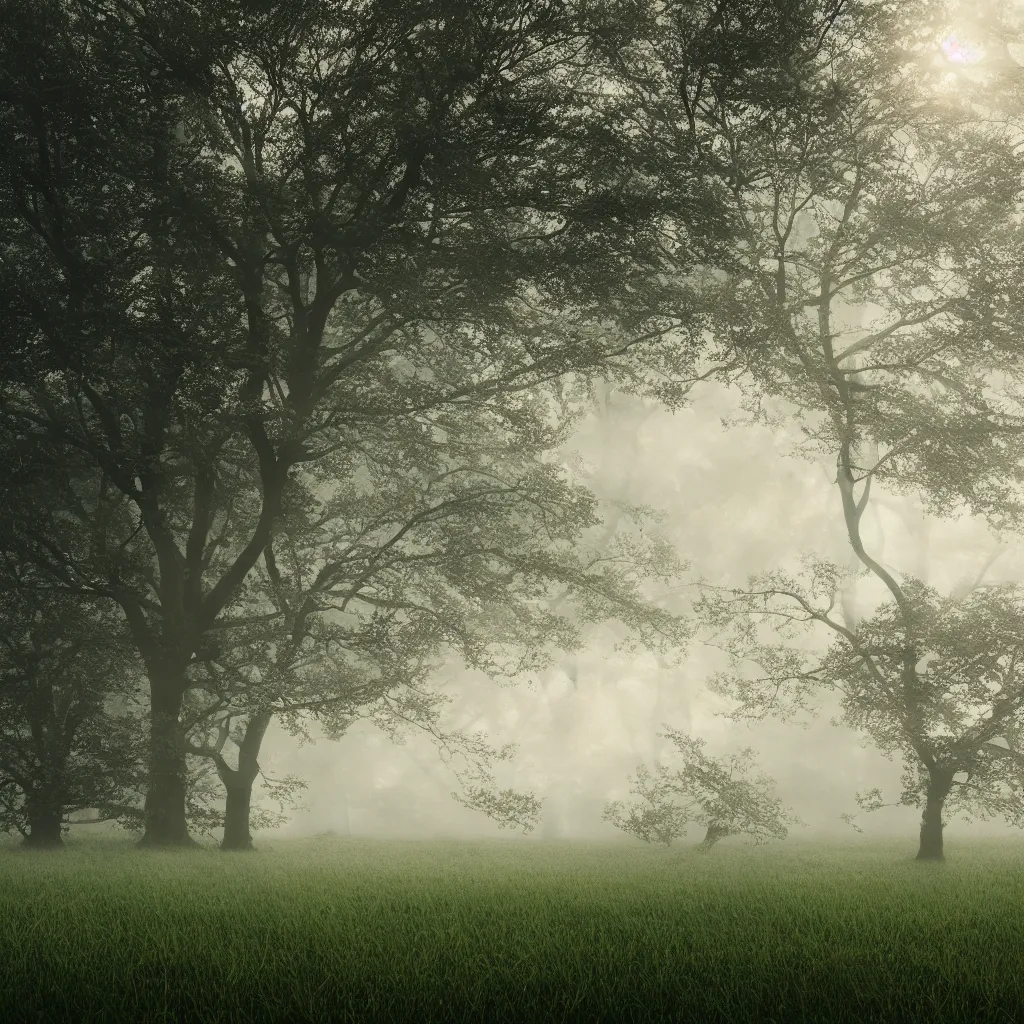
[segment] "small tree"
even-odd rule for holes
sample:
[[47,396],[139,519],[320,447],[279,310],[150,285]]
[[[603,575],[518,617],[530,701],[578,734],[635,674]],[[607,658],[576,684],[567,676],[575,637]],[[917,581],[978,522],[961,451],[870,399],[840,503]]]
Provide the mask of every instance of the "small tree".
[[[668,846],[672,839],[686,835],[686,825],[691,821],[707,829],[701,847],[705,852],[722,838],[731,835],[749,835],[755,844],[762,844],[773,838],[786,839],[788,824],[803,824],[796,816],[783,810],[781,802],[768,794],[775,781],[762,772],[753,779],[745,777],[754,764],[755,752],[749,748],[722,758],[712,758],[703,752],[704,741],[665,726],[667,732],[657,734],[671,739],[682,756],[682,767],[674,769],[659,763],[655,765],[656,778],[642,765],[637,768],[637,783],[630,789],[644,801],[630,806],[625,817],[620,800],[607,804],[602,818],[646,842],[660,842]],[[684,802],[676,802],[675,797],[682,797]]]
[[[1021,589],[1015,585],[985,586],[980,575],[962,596],[946,598],[918,581],[908,580],[895,589],[907,607],[887,600],[850,630],[831,615],[844,576],[841,567],[807,555],[800,577],[779,571],[754,575],[746,588],[725,594],[711,587],[695,608],[709,626],[724,628],[715,644],[730,654],[731,666],[710,679],[711,690],[738,700],[729,718],[755,720],[815,711],[815,696],[823,689],[838,690],[842,696],[841,724],[863,731],[888,757],[899,756],[904,763],[902,805],[922,808],[919,860],[943,860],[943,812],[959,810],[984,820],[995,815],[1024,828],[1024,798],[1021,794],[1023,757],[1017,740],[1024,716],[1024,692],[1019,681],[1021,623],[1024,618]],[[830,628],[834,639],[824,656],[783,641],[818,625]],[[885,806],[877,789],[857,799],[866,811]],[[771,639],[765,642],[757,626],[771,627]]]
[[101,609],[65,595],[33,589],[16,567],[8,566],[0,573],[0,831],[18,831],[30,847],[61,847],[69,815],[92,807],[104,817],[118,817],[141,785],[140,766],[142,751],[138,738],[140,720],[132,706],[138,674],[119,624]]

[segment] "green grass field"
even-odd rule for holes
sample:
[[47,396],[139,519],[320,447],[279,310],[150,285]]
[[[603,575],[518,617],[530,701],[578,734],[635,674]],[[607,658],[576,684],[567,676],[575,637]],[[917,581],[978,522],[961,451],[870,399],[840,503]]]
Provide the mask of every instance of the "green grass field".
[[66,850],[40,854],[0,846],[0,1021],[250,1022],[255,1021],[558,1021],[831,1022],[861,1021],[1024,1022],[1024,840],[991,840],[949,844],[946,864],[915,863],[913,838],[840,847],[793,841],[756,848],[729,841],[704,856],[691,847],[653,848],[639,844],[373,841],[365,839],[263,840],[256,854],[139,851],[126,838],[71,839]]

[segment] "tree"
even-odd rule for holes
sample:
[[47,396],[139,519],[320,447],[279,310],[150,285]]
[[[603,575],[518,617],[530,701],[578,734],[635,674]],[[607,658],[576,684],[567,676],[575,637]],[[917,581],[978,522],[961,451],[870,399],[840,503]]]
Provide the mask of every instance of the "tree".
[[141,786],[142,752],[139,733],[140,717],[135,706],[138,673],[119,623],[102,609],[64,595],[37,590],[12,566],[0,584],[0,831],[18,830],[29,847],[61,847],[70,814],[95,807],[102,816],[122,816]]
[[[223,705],[212,702],[197,690],[190,690],[183,702],[182,723],[186,754],[184,779],[186,823],[191,832],[212,837],[216,831],[225,827],[225,811],[218,806],[225,796],[222,787],[225,774],[230,784],[238,772],[228,767],[222,772],[213,753],[221,755],[229,738],[239,745],[243,740],[233,711],[223,712]],[[284,812],[286,802],[295,805],[296,794],[307,784],[293,775],[275,779],[259,769],[269,796],[279,803],[279,812],[247,801],[245,825],[254,829],[273,829],[288,820]],[[141,833],[146,826],[141,797],[137,807],[119,805],[96,817],[80,819],[72,823],[90,824],[113,819],[130,832]],[[137,745],[145,730],[137,727],[133,740]],[[227,849],[245,849],[244,845],[232,845],[230,833]],[[145,791],[140,780],[140,793]]]
[[[217,743],[191,744],[190,751],[213,758],[227,789],[226,849],[252,845],[244,823],[262,737],[274,714],[287,718],[291,730],[300,730],[296,715],[309,711],[338,734],[357,717],[369,717],[395,737],[394,723],[425,729],[447,760],[457,752],[474,763],[472,803],[501,822],[528,826],[528,798],[521,794],[482,795],[486,764],[493,755],[482,739],[439,730],[437,700],[425,683],[445,651],[457,655],[467,667],[500,681],[538,670],[558,651],[579,647],[584,625],[615,619],[643,644],[656,649],[682,648],[690,634],[684,620],[647,602],[644,583],[677,579],[685,567],[665,544],[636,532],[612,538],[600,524],[593,496],[562,479],[541,420],[520,409],[517,421],[493,423],[491,414],[461,409],[435,421],[436,434],[364,446],[358,473],[322,471],[323,479],[290,505],[249,584],[248,630],[238,629],[201,668],[203,689],[219,698],[212,711],[224,711]],[[239,768],[232,768],[222,756],[232,717],[249,715],[238,736]],[[643,522],[643,510],[618,510],[620,520]],[[357,491],[346,484],[355,474],[361,483]],[[502,806],[513,809],[510,820],[498,812]]]
[[630,791],[642,798],[642,803],[631,805],[625,815],[621,801],[611,801],[602,816],[621,829],[647,842],[659,842],[669,846],[672,840],[686,834],[686,825],[692,821],[707,829],[701,847],[705,852],[721,839],[731,835],[749,835],[755,844],[762,844],[772,838],[783,839],[788,835],[786,824],[801,824],[800,820],[784,810],[779,800],[768,793],[775,781],[762,772],[754,779],[744,777],[754,764],[755,753],[749,748],[723,758],[712,758],[703,753],[704,741],[665,726],[667,731],[658,735],[671,739],[682,757],[682,767],[674,768],[656,763],[654,779],[644,765],[638,766],[636,784]]
[[[635,167],[633,141],[615,126],[616,97],[589,62],[592,37],[628,43],[633,8],[526,2],[430,5],[216,2],[201,12],[122,0],[54,0],[29,6],[9,0],[4,11],[0,217],[2,326],[12,352],[0,397],[1,424],[31,461],[40,447],[60,451],[66,508],[10,524],[22,555],[70,592],[103,597],[121,607],[152,692],[145,844],[188,843],[182,703],[209,646],[247,623],[234,604],[271,540],[297,473],[333,452],[357,452],[366,436],[388,435],[396,423],[428,431],[435,411],[484,402],[514,417],[519,393],[561,374],[587,371],[671,330],[686,333],[696,322],[687,286],[650,276],[664,261],[655,227],[665,212],[691,227],[694,258],[729,229],[695,165],[683,198],[671,198]],[[106,525],[71,552],[54,547],[55,521],[66,514]],[[636,316],[638,293],[677,313]]]
[[[1017,743],[1024,706],[1024,690],[1016,676],[1022,607],[1019,587],[974,587],[965,596],[945,598],[915,579],[902,583],[899,593],[913,614],[908,623],[905,607],[888,600],[851,630],[831,615],[843,572],[838,566],[809,557],[800,578],[778,571],[753,577],[745,591],[708,592],[697,605],[704,621],[727,631],[721,645],[730,655],[731,667],[710,680],[712,689],[738,699],[730,718],[759,718],[768,714],[788,717],[813,710],[815,694],[826,687],[842,693],[842,724],[864,731],[887,756],[901,755],[906,765],[900,804],[923,807],[918,860],[943,860],[942,812],[959,810],[985,818],[998,814],[1024,828],[1021,782],[1022,753]],[[770,623],[776,641],[783,641],[818,623],[828,628],[835,638],[824,656],[781,642],[765,642],[757,629],[759,622]],[[884,806],[876,789],[857,801],[867,810]],[[757,666],[764,674],[751,676],[750,666]]]
[[[861,630],[888,628],[886,649],[895,662],[880,666],[874,698],[931,782],[922,834],[921,859],[942,856],[937,811],[949,790],[947,744],[966,743],[956,756],[971,757],[972,733],[931,736],[926,711],[953,683],[919,669],[934,641],[922,624],[946,607],[919,582],[886,568],[865,541],[860,527],[876,488],[921,495],[927,511],[943,515],[966,508],[998,528],[1021,524],[1022,426],[1019,378],[1021,233],[1014,212],[1021,188],[1014,130],[1003,120],[979,116],[974,96],[940,88],[949,67],[936,30],[948,11],[945,4],[846,6],[828,35],[786,82],[790,102],[772,110],[720,111],[713,98],[705,99],[702,147],[722,170],[741,240],[728,273],[706,273],[704,287],[721,298],[712,327],[718,364],[710,369],[744,389],[747,416],[768,423],[773,415],[797,418],[805,438],[799,453],[834,460],[847,535],[860,566],[885,587],[895,605],[859,622],[839,623],[787,577],[759,576],[730,605],[744,622],[766,609],[773,624],[804,616],[838,631],[870,673],[873,647],[861,641]],[[784,712],[814,687],[834,684],[830,668],[804,665],[807,653],[752,633],[748,621],[724,644],[731,654],[754,658],[766,674],[752,681],[738,663],[716,683],[752,715]],[[661,139],[695,101],[695,91],[637,106],[637,117]],[[816,563],[809,580],[830,603],[845,584],[837,568]],[[729,605],[704,603],[712,624],[722,628]],[[889,742],[887,727],[865,712],[874,734]],[[666,68],[670,33],[657,53]],[[669,146],[662,144],[663,167],[673,159]]]

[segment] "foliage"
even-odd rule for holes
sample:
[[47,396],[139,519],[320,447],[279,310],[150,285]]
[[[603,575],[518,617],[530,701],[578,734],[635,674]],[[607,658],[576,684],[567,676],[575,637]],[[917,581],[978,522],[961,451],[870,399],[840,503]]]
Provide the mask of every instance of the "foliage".
[[[1007,138],[965,120],[963,109],[937,114],[896,78],[901,50],[886,35],[909,20],[890,3],[524,2],[342,5],[215,0],[198,13],[120,0],[44,0],[32,14],[15,5],[0,50],[0,320],[12,357],[0,390],[0,431],[12,470],[1,508],[5,552],[54,589],[119,607],[148,676],[153,706],[148,829],[184,839],[186,750],[249,777],[270,715],[301,731],[302,716],[316,713],[339,734],[360,713],[437,730],[436,701],[422,683],[444,649],[494,677],[513,676],[578,643],[580,624],[619,618],[649,647],[681,646],[689,631],[646,599],[644,583],[679,568],[667,545],[629,528],[595,545],[595,502],[547,459],[605,371],[680,403],[705,347],[764,388],[818,401],[845,446],[867,435],[896,445],[875,468],[881,476],[913,449],[918,473],[942,500],[961,492],[964,444],[982,450],[987,489],[972,506],[1010,515],[1007,418],[945,422],[949,401],[929,408],[939,445],[889,435],[923,416],[914,397],[878,395],[877,417],[863,429],[851,419],[844,357],[920,340],[908,327],[948,332],[962,357],[993,318],[947,282],[950,259],[975,285],[1013,265],[1017,235],[1000,219],[1015,193]],[[896,310],[900,319],[834,358],[805,350],[833,336],[813,310],[829,281]],[[481,795],[476,776],[468,800],[523,817],[530,801]],[[449,735],[480,772],[493,752],[478,740]],[[182,729],[191,690],[205,690],[189,745]],[[1012,311],[999,311],[1003,356],[1012,349]],[[238,736],[239,768],[223,760],[224,743]],[[909,168],[932,159],[934,173],[922,186]],[[802,358],[812,377],[793,383],[788,375]],[[801,214],[818,229],[791,231]]]
[[65,595],[36,590],[14,569],[4,574],[0,591],[0,831],[19,831],[26,837],[41,825],[41,818],[53,817],[66,833],[69,814],[96,807],[103,816],[117,817],[141,787],[141,723],[136,704],[138,675],[126,639],[108,613]]
[[611,801],[605,810],[602,818],[646,842],[670,844],[672,840],[686,834],[686,824],[692,821],[709,830],[703,843],[706,848],[728,835],[747,835],[755,845],[786,837],[788,824],[802,824],[799,819],[784,810],[779,799],[768,795],[774,780],[761,772],[754,779],[746,777],[754,764],[755,753],[749,748],[722,758],[713,758],[703,753],[704,740],[689,737],[666,726],[666,732],[658,735],[671,739],[682,758],[681,768],[656,763],[654,776],[642,765],[637,768],[637,781],[630,791],[642,798],[642,803],[630,805],[626,814],[620,801]]
[[[721,175],[721,197],[735,226],[729,258],[698,273],[683,256],[679,268],[709,302],[707,368],[703,374],[733,382],[745,392],[748,417],[760,418],[764,396],[783,398],[804,432],[803,454],[835,459],[841,446],[878,445],[880,455],[871,466],[854,460],[857,480],[872,479],[898,491],[921,493],[932,512],[964,507],[1000,525],[1019,520],[1021,406],[1014,369],[1021,349],[1016,283],[1021,274],[1021,231],[1014,213],[1021,189],[1016,128],[1005,119],[980,116],[974,95],[941,85],[949,70],[935,34],[950,15],[946,3],[846,3],[820,39],[758,101],[738,110],[724,105],[698,75],[682,92],[675,89],[676,48],[687,37],[683,25],[666,27],[643,56],[650,73],[634,86],[633,117],[662,179],[670,182],[679,151],[675,135],[690,138],[696,125],[697,152]],[[684,254],[688,232],[679,228],[677,245]]]
[[[822,591],[839,585],[841,568],[811,559],[800,577],[777,571],[752,577],[747,590],[707,591],[695,608],[704,623],[717,630],[718,644],[730,657],[730,667],[710,680],[712,690],[738,701],[729,718],[787,717],[815,710],[815,696],[825,689],[840,691],[842,714],[837,722],[864,733],[884,754],[904,761],[902,805],[923,807],[933,775],[949,776],[952,785],[944,806],[968,820],[997,816],[1024,828],[1024,754],[1018,742],[1024,717],[1024,691],[1018,679],[1024,594],[1018,586],[980,587],[960,598],[946,598],[918,581],[906,581],[899,588],[912,613],[908,618],[894,601],[884,602],[852,630],[833,617],[834,598],[823,608]],[[757,625],[769,625],[775,635],[789,640],[812,628],[828,627],[832,641],[822,656],[805,647],[763,640]],[[857,797],[863,810],[885,806],[878,790]]]
[[[928,512],[945,515],[966,511],[983,516],[997,530],[1024,524],[1022,434],[1020,275],[1021,271],[1019,124],[986,110],[980,89],[967,85],[940,45],[964,5],[926,2],[850,4],[836,11],[818,45],[803,49],[768,101],[730,109],[696,78],[675,91],[673,45],[686,34],[683,25],[666,27],[642,57],[653,73],[635,87],[635,115],[666,178],[678,155],[671,136],[679,127],[721,176],[722,198],[736,226],[730,258],[702,273],[679,268],[714,304],[706,324],[713,363],[704,375],[732,381],[744,391],[747,420],[768,421],[764,399],[782,399],[803,433],[800,454],[835,461],[846,530],[855,556],[893,599],[866,622],[844,624],[831,617],[842,570],[810,559],[802,582],[779,572],[761,574],[728,597],[710,587],[700,610],[711,627],[734,625],[725,646],[734,664],[715,684],[737,699],[739,716],[792,715],[808,709],[821,687],[840,686],[850,701],[844,714],[888,751],[899,749],[908,760],[904,799],[925,804],[921,850],[941,857],[941,809],[958,774],[969,773],[959,798],[1018,817],[1012,794],[1017,754],[992,752],[979,725],[961,730],[967,711],[956,695],[962,669],[924,669],[922,660],[943,648],[929,622],[955,631],[946,643],[968,649],[972,628],[986,634],[1015,610],[1000,603],[960,607],[880,564],[865,544],[860,527],[873,487],[920,495]],[[803,623],[832,631],[830,655],[821,660],[785,641],[787,629]],[[997,674],[989,677],[991,709],[1017,700],[1012,684],[1000,691]],[[990,31],[1005,44],[1010,27],[1002,21]],[[1013,726],[1008,710],[992,727]],[[992,94],[1005,111],[1009,91]]]
[[[0,48],[0,324],[12,355],[0,391],[0,424],[17,467],[45,465],[60,503],[11,501],[5,513],[5,545],[55,586],[120,606],[154,693],[153,828],[183,840],[178,780],[185,771],[178,716],[185,693],[217,673],[215,652],[251,644],[258,566],[293,517],[328,515],[318,540],[304,533],[304,573],[337,563],[395,570],[372,546],[391,524],[359,474],[391,473],[392,490],[450,492],[448,485],[415,478],[416,459],[458,434],[445,420],[466,410],[503,427],[531,454],[558,440],[561,389],[547,383],[572,372],[584,393],[597,368],[670,329],[687,334],[698,320],[687,285],[650,275],[664,261],[656,227],[666,213],[683,223],[704,209],[700,174],[683,202],[635,171],[632,141],[615,126],[615,93],[591,63],[593,27],[630,4],[450,3],[443,14],[422,5],[208,4],[202,16],[119,0],[47,0],[31,13],[15,8]],[[521,509],[491,521],[516,541],[551,514],[555,551],[516,553],[486,582],[474,582],[484,555],[456,550],[429,583],[427,603],[480,629],[496,626],[504,579],[549,577],[579,584],[583,612],[609,608],[637,618],[623,559],[582,569],[563,548],[570,528],[589,525],[586,496],[561,491],[555,473],[536,463],[505,473],[501,484]],[[481,457],[474,466],[478,520],[489,505],[481,481],[496,461]],[[337,511],[315,504],[329,479],[345,497]],[[419,532],[438,542],[437,514],[419,506]],[[469,631],[459,641],[477,664],[487,659]],[[694,232],[707,239],[728,226],[704,222]],[[356,529],[373,535],[341,558]],[[392,592],[373,629],[396,612]],[[531,625],[558,630],[542,613],[532,612]]]

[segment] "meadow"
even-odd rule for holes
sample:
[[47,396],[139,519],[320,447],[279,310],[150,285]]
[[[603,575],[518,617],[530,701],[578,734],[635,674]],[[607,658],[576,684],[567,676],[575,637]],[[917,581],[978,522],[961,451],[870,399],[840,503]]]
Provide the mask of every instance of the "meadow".
[[1000,839],[950,843],[945,864],[916,863],[913,837],[841,846],[794,840],[756,848],[728,839],[706,855],[687,845],[659,848],[631,842],[394,841],[356,838],[264,839],[253,854],[225,854],[212,847],[191,851],[141,851],[123,834],[88,839],[73,835],[63,851],[39,854],[21,850],[10,840],[0,847],[0,1021],[95,1022],[415,1021],[741,1022],[1011,1022],[1024,1020],[1024,840]]

